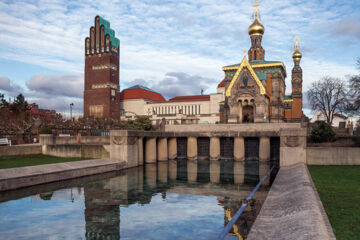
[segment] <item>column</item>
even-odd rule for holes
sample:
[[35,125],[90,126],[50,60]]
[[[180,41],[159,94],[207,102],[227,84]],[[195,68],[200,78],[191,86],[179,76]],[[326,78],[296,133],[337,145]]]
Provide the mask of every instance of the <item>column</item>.
[[187,156],[188,160],[193,160],[197,159],[197,152],[198,154],[197,145],[197,138],[195,137],[188,137],[187,146]]
[[218,160],[220,157],[220,139],[217,137],[211,137],[210,140],[210,160]]
[[268,137],[260,137],[259,152],[259,160],[262,161],[269,161],[270,157],[270,138]]
[[145,163],[156,163],[156,138],[154,137],[150,137],[152,138],[146,138],[145,149]]
[[170,179],[175,181],[177,176],[177,162],[174,160],[170,160],[169,163],[169,177]]
[[210,161],[210,182],[213,183],[219,183],[220,181],[220,162],[218,161]]
[[234,164],[234,183],[237,184],[242,184],[244,183],[245,171],[245,161],[235,161]]
[[141,137],[139,138],[138,139],[138,160],[139,158],[138,163],[138,165],[143,165],[144,161],[143,150],[143,138]]
[[237,161],[243,161],[245,158],[245,151],[244,138],[242,137],[235,137],[234,140],[234,160]]
[[197,162],[192,160],[188,160],[187,163],[187,170],[188,178],[188,182],[192,183],[197,181],[198,164]]
[[167,161],[168,159],[168,153],[167,138],[158,138],[157,147],[157,160],[160,161]]
[[160,182],[166,184],[167,184],[168,174],[168,162],[166,161],[162,161],[164,162],[159,162],[158,165],[158,177]]
[[151,188],[156,188],[157,172],[157,165],[155,164],[146,164],[145,167],[145,171],[146,181],[147,185]]
[[168,159],[172,160],[175,159],[176,159],[177,155],[177,138],[173,137],[175,138],[168,138]]
[[[270,169],[270,163],[269,161],[267,162],[259,162],[259,180],[261,180],[267,173]],[[270,176],[268,176],[264,181],[262,185],[264,186],[268,186],[270,183]]]

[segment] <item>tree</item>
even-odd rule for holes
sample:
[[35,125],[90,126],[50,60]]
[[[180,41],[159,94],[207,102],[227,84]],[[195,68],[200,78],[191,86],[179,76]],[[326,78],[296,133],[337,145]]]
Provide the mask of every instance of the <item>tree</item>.
[[6,100],[4,96],[5,95],[0,93],[0,108],[3,107],[7,107],[9,104]]
[[21,112],[25,112],[28,108],[28,104],[23,95],[21,94],[19,94],[15,99],[11,105],[10,109],[17,113]]
[[[360,73],[359,75],[355,75],[350,77],[348,84],[349,90],[349,104],[347,108],[347,112],[351,115],[355,115],[359,116],[360,114]],[[360,57],[357,62],[358,68],[360,71]]]
[[154,130],[154,128],[151,123],[151,120],[147,117],[138,117],[134,120],[130,120],[126,123],[125,128],[127,130],[142,130],[149,131]]
[[343,113],[346,109],[348,105],[347,90],[345,82],[337,78],[325,77],[320,80],[312,83],[307,95],[308,95],[308,100],[313,111],[320,111],[325,116],[327,124],[331,125],[334,117],[334,113]]

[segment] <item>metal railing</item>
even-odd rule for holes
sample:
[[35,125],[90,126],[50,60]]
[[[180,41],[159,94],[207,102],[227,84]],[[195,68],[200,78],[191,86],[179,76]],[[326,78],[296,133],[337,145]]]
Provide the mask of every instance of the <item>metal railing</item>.
[[217,240],[223,240],[227,235],[242,213],[248,205],[249,200],[251,200],[264,181],[271,173],[274,170],[275,166],[273,166],[268,172],[259,182],[253,190],[246,199],[246,203],[243,203],[241,206],[232,218],[225,227],[222,232],[218,235]]

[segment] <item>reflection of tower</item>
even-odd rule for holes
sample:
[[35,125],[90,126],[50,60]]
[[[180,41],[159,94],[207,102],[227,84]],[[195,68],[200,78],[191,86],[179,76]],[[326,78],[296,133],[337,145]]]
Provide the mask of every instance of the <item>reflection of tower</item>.
[[254,12],[252,17],[253,19],[253,23],[249,26],[248,31],[249,34],[251,39],[251,47],[248,52],[248,57],[249,61],[262,60],[264,60],[265,52],[261,44],[262,40],[262,37],[264,33],[264,27],[259,21],[261,18],[258,8],[261,5],[259,5],[256,0],[254,6],[253,4]]
[[116,118],[120,118],[120,103],[119,80],[119,40],[115,36],[115,32],[110,27],[110,23],[99,16],[95,16],[95,26],[90,28],[90,37],[85,38],[85,59],[84,110],[84,117],[93,116],[93,117]]
[[105,188],[106,180],[102,181],[88,184],[84,187],[85,203],[86,236],[86,239],[120,239],[120,211],[119,204],[115,202],[112,198],[111,193],[111,189]]
[[299,49],[299,39],[297,36],[295,39],[295,51],[293,54],[294,66],[292,70],[292,100],[293,98],[292,107],[292,115],[293,121],[300,121],[302,116],[302,70],[300,66],[300,63],[302,56]]

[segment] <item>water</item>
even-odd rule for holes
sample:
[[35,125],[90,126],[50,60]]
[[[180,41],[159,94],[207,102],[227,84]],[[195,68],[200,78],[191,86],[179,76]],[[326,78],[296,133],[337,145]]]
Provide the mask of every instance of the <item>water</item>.
[[[259,180],[269,170],[269,165],[257,162],[205,161],[171,161],[104,174],[32,187],[20,190],[4,192],[0,193],[0,239],[6,239],[184,239],[215,239],[237,210]],[[241,239],[246,237],[260,209],[269,188],[269,180],[262,186],[254,198],[228,236],[229,239]]]

